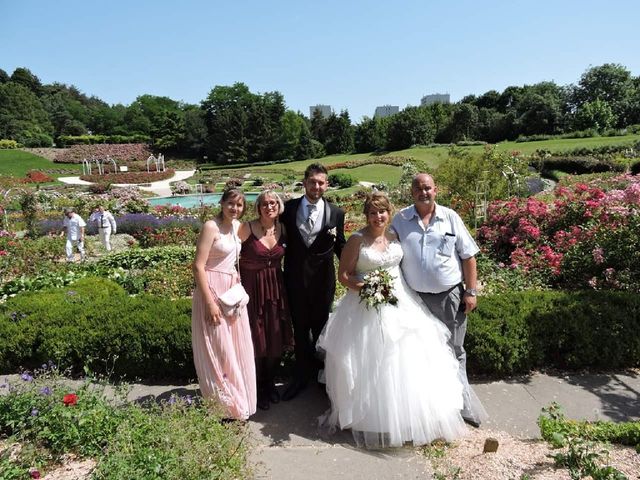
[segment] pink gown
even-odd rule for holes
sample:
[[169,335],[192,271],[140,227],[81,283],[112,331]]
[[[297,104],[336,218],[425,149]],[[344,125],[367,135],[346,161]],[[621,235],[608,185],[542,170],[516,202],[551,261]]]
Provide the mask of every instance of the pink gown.
[[[256,411],[256,381],[253,346],[246,306],[237,318],[224,318],[220,325],[216,326],[207,318],[205,297],[197,286],[194,292],[192,306],[192,342],[194,361],[201,392],[204,398],[216,398],[227,410],[230,416],[237,419],[246,419]],[[230,234],[221,236],[211,246],[205,268],[208,285],[215,297],[224,292],[239,281],[235,266],[236,258],[241,246],[237,237]],[[234,222],[234,229],[239,225]]]

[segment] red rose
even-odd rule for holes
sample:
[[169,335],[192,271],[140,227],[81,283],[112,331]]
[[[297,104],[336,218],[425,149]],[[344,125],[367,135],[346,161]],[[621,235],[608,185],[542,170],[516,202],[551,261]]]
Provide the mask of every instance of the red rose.
[[63,402],[65,406],[72,406],[76,405],[78,400],[78,396],[76,394],[72,393],[70,394],[65,394],[63,398]]
[[40,472],[37,470],[31,470],[29,473],[31,478],[36,479],[40,479],[41,477]]

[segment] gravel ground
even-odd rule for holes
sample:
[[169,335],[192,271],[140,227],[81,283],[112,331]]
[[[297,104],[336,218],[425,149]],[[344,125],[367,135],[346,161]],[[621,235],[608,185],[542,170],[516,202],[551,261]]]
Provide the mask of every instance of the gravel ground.
[[[432,447],[426,451],[435,472],[434,478],[464,480],[527,479],[562,480],[572,480],[567,469],[555,469],[554,460],[547,455],[559,452],[550,448],[547,443],[542,441],[517,439],[504,432],[485,430],[472,430],[467,437],[446,447]],[[610,455],[608,464],[623,472],[630,480],[640,478],[640,455],[631,448],[615,446],[610,448]],[[499,440],[499,447],[496,453],[483,453],[484,441],[489,437]]]

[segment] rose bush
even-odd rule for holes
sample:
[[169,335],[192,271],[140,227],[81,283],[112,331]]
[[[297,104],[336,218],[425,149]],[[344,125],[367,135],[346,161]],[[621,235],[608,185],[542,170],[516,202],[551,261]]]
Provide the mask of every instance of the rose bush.
[[628,175],[619,176],[557,186],[551,198],[540,197],[516,198],[506,201],[496,201],[489,205],[486,222],[478,230],[478,238],[484,250],[498,262],[502,262],[506,267],[540,274],[547,277],[551,285],[567,288],[610,288],[637,291],[639,287],[632,284],[630,278],[640,273],[640,254],[637,250],[640,224],[636,216],[640,213],[640,178]]

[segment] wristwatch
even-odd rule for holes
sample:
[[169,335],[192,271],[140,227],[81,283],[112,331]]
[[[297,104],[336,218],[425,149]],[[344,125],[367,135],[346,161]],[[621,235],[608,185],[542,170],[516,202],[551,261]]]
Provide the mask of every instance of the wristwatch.
[[477,296],[477,290],[474,288],[468,288],[463,292],[466,294],[473,297]]

